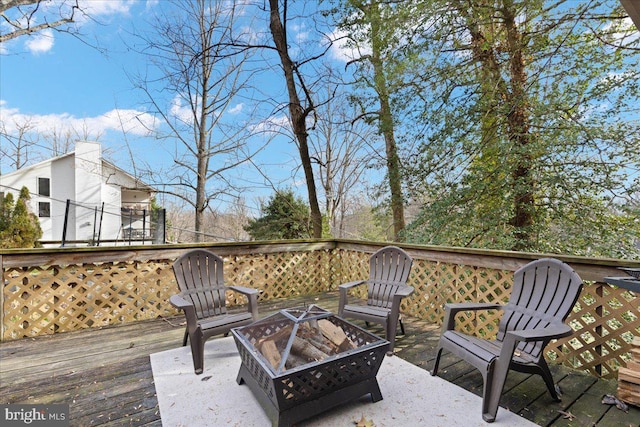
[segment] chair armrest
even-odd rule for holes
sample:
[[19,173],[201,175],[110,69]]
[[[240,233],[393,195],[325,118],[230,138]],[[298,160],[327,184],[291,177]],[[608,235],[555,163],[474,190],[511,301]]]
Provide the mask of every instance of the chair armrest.
[[573,329],[569,325],[563,324],[554,324],[544,328],[513,331],[507,331],[506,336],[512,335],[516,341],[523,341],[527,342],[534,341],[544,341],[561,338],[569,336],[573,333]]
[[170,304],[179,309],[183,310],[187,323],[187,327],[190,332],[194,331],[197,326],[197,318],[194,305],[186,300],[180,295],[175,295],[171,296],[169,300]]
[[248,296],[254,294],[258,295],[259,291],[259,290],[252,288],[245,287],[239,286],[228,286],[229,289],[233,290]]
[[[392,313],[392,317],[399,314],[399,310],[400,303],[402,299],[409,296],[414,292],[414,288],[410,286],[401,286],[393,296],[393,303],[392,305],[394,313]],[[395,313],[396,310],[398,313]]]
[[344,308],[347,302],[348,294],[348,290],[356,286],[364,284],[368,281],[365,280],[357,280],[359,281],[354,281],[339,285],[340,297],[339,301],[338,314],[339,317],[342,317]]
[[181,295],[172,295],[169,300],[170,304],[175,307],[179,309],[185,310],[189,307],[193,307],[193,304],[184,299]]
[[443,324],[442,333],[448,330],[453,330],[455,326],[455,316],[458,312],[465,311],[474,311],[496,309],[502,309],[504,305],[493,303],[477,303],[468,302],[464,303],[451,303],[445,304],[445,312]]
[[342,292],[342,289],[348,290],[349,289],[356,286],[366,283],[366,280],[357,280],[359,281],[354,281],[339,285],[339,288]]
[[405,297],[409,296],[414,292],[414,288],[411,286],[400,286],[394,296],[398,296],[402,298]]
[[258,320],[258,307],[257,298],[260,291],[256,289],[252,288],[245,287],[239,286],[228,286],[228,288],[232,290],[242,294],[246,296],[249,304],[249,310],[251,313],[254,321]]

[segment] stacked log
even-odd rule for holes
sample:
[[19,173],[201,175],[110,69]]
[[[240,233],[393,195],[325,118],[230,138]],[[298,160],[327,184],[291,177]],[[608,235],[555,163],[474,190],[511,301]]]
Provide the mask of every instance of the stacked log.
[[[284,366],[285,370],[293,368],[312,362],[320,361],[334,355],[357,347],[341,328],[325,318],[320,320],[301,324],[293,340],[290,351]],[[267,336],[263,337],[256,342],[255,346],[269,363],[277,370],[280,366],[283,354],[289,341],[293,328],[291,324]]]
[[626,367],[620,367],[618,371],[618,398],[625,402],[633,405],[640,406],[640,337],[634,337],[632,343],[631,358]]

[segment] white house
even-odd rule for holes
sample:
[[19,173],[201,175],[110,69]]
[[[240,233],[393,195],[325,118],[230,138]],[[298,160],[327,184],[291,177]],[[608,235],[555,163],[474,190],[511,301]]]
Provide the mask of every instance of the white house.
[[73,152],[38,163],[7,174],[0,175],[0,193],[12,192],[16,198],[24,185],[29,189],[31,196],[31,209],[39,218],[43,232],[42,241],[84,242],[89,243],[97,241],[127,241],[131,238],[143,238],[150,239],[150,206],[155,190],[128,173],[103,159],[101,153],[101,144],[94,142],[78,142]]

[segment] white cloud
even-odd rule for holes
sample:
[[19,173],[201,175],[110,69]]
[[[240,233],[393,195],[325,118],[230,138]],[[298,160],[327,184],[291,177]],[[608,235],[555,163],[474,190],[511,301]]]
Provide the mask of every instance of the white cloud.
[[47,52],[51,50],[54,44],[54,40],[53,31],[50,29],[44,29],[32,35],[26,39],[25,43],[25,47],[33,54],[39,54]]
[[283,133],[286,129],[290,129],[290,123],[289,119],[286,115],[282,115],[277,117],[270,117],[262,121],[257,124],[250,127],[251,132],[255,134],[258,133]]
[[235,106],[229,109],[228,112],[230,114],[238,114],[242,112],[244,107],[244,103],[240,103]]
[[192,110],[190,105],[183,106],[182,99],[179,95],[176,95],[171,103],[170,110],[170,114],[181,122],[188,124],[192,124],[194,119]]
[[147,0],[145,5],[145,9],[148,10],[152,9],[158,5],[159,4],[159,0]]
[[613,21],[603,27],[604,37],[608,39],[611,43],[618,44],[622,46],[634,43],[640,36],[640,34],[629,16],[619,21]]
[[48,135],[54,132],[59,134],[68,132],[72,134],[86,130],[90,135],[100,135],[108,131],[125,132],[135,135],[146,136],[157,127],[157,122],[153,116],[145,112],[129,109],[115,109],[95,117],[78,118],[68,113],[41,114],[28,114],[22,113],[16,108],[10,108],[4,100],[0,100],[0,126],[4,127],[3,131],[15,135],[19,128],[28,124],[30,131],[41,135]]
[[131,0],[84,0],[80,2],[80,10],[90,17],[101,17],[119,14],[128,14],[135,1]]
[[370,46],[350,46],[350,41],[347,37],[347,32],[337,29],[332,33],[330,34],[330,38],[333,43],[330,49],[330,57],[337,61],[348,62],[362,57],[371,53],[371,49]]

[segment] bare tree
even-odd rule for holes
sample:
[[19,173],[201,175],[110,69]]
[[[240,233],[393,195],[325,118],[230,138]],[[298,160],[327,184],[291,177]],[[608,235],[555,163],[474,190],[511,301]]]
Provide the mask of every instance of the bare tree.
[[[394,56],[398,46],[398,41],[403,39],[401,21],[394,18],[395,14],[404,15],[397,10],[403,9],[412,10],[413,2],[398,2],[349,0],[344,2],[344,8],[338,9],[342,28],[348,33],[349,45],[359,51],[359,56],[348,63],[356,67],[356,84],[364,91],[354,94],[354,99],[358,99],[363,110],[360,118],[377,123],[378,133],[383,137],[385,145],[385,159],[390,198],[390,205],[393,217],[394,240],[398,241],[403,238],[402,233],[405,227],[405,222],[402,167],[397,140],[398,126],[402,119],[393,116],[399,112],[394,109],[394,98],[397,99],[402,85],[407,85],[402,80],[403,68],[397,66],[397,60]],[[416,25],[415,20],[410,20],[410,26]]]
[[[344,228],[343,223],[348,206],[347,200],[362,192],[362,178],[373,157],[368,141],[374,136],[372,129],[361,121],[351,122],[353,115],[347,110],[348,102],[344,97],[335,97],[329,96],[329,101],[318,109],[318,122],[315,133],[310,137],[311,146],[314,153],[313,160],[317,163],[319,170],[318,175],[325,193],[325,214],[333,236],[343,237]],[[333,88],[328,87],[329,92],[333,92]]]
[[[280,0],[269,0],[270,14],[270,28],[273,40],[279,56],[286,83],[289,100],[288,108],[291,123],[298,147],[301,161],[305,176],[308,193],[313,233],[314,238],[322,238],[322,216],[319,206],[312,164],[309,149],[307,125],[307,119],[316,109],[312,95],[299,69],[301,64],[310,60],[299,62],[292,60],[289,51],[289,45],[287,41],[287,27],[288,1],[284,0],[282,13],[280,9]],[[300,96],[298,90],[302,91],[303,101]]]
[[30,148],[38,142],[37,135],[33,135],[31,131],[36,127],[31,120],[27,120],[21,123],[14,123],[13,130],[9,129],[4,121],[0,122],[0,139],[7,142],[0,144],[0,155],[11,160],[9,165],[12,170],[17,170],[29,163],[31,152]]
[[[30,34],[47,29],[58,29],[61,27],[65,27],[74,22],[76,15],[80,10],[77,0],[57,2],[53,2],[48,0],[0,0],[0,16],[5,25],[0,26],[3,30],[0,34],[0,43],[25,35]],[[5,27],[8,31],[4,31]]]
[[150,35],[138,35],[144,46],[143,51],[159,73],[158,77],[140,76],[133,83],[146,94],[154,111],[162,120],[165,130],[158,133],[160,139],[174,143],[173,153],[174,167],[166,172],[151,166],[146,167],[150,182],[193,206],[195,229],[199,241],[204,240],[204,215],[211,201],[221,195],[239,191],[234,185],[227,173],[250,158],[259,148],[249,150],[245,142],[249,135],[249,127],[235,116],[230,120],[231,110],[238,107],[238,97],[248,88],[251,75],[244,67],[251,51],[238,52],[232,46],[240,15],[234,2],[221,2],[213,0],[197,0],[199,1],[163,3],[165,7],[152,24],[154,32]]
[[58,156],[68,153],[73,150],[77,141],[90,141],[99,142],[102,137],[102,133],[98,132],[92,132],[85,122],[80,129],[72,126],[63,128],[54,127],[49,131],[42,134],[42,139],[50,149],[49,155]]

